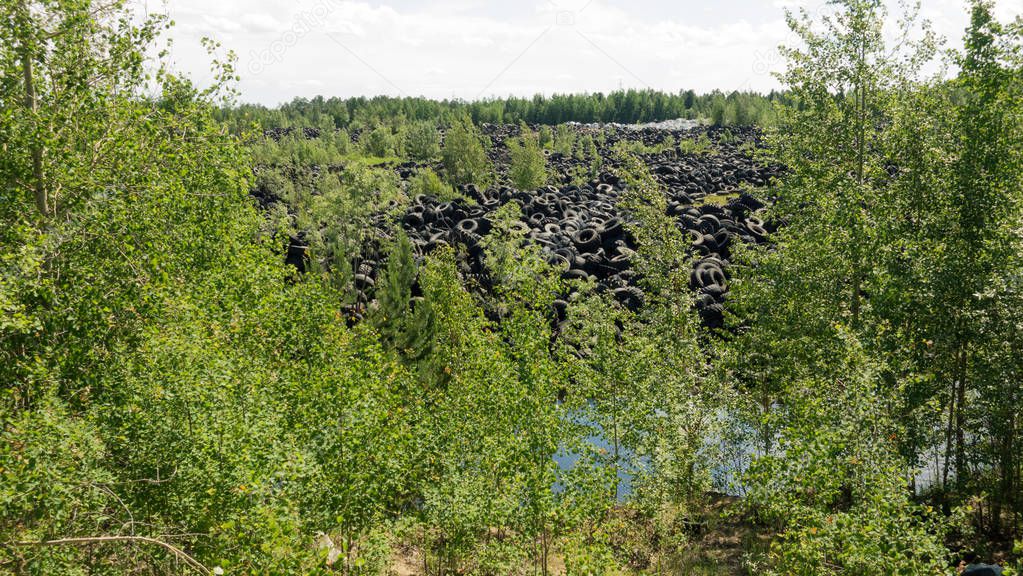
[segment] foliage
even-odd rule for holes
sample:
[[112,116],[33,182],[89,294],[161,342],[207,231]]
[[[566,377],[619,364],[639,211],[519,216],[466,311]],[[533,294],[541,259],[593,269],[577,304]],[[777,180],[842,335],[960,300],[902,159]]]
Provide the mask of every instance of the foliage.
[[[906,135],[893,145],[893,153],[906,157],[906,170],[896,181],[887,201],[906,219],[890,223],[903,239],[905,255],[889,253],[889,268],[905,267],[885,288],[884,302],[891,311],[891,321],[902,323],[911,342],[926,342],[926,347],[908,346],[901,349],[918,381],[906,408],[919,424],[912,451],[940,443],[944,456],[939,489],[947,492],[984,491],[991,495],[992,508],[986,528],[998,534],[1009,521],[1002,512],[1017,505],[1018,474],[1010,471],[1019,464],[1020,438],[1017,430],[1019,398],[1013,383],[1018,365],[1005,354],[1019,343],[1008,308],[1016,302],[1020,262],[1019,225],[1023,218],[1023,170],[1019,161],[1023,152],[1020,130],[1023,114],[1020,102],[1020,35],[994,21],[989,3],[977,2],[972,5],[972,21],[964,39],[965,51],[956,58],[961,71],[956,79],[932,93],[914,95],[896,118]],[[926,126],[921,141],[910,141],[909,126]],[[977,474],[979,461],[991,474]],[[975,444],[967,438],[976,435],[987,439]]]
[[621,140],[615,144],[615,149],[616,153],[636,156],[645,155],[654,155],[673,150],[676,148],[676,143],[671,135],[666,135],[662,141],[656,144],[649,145],[637,140]]
[[843,353],[829,371],[807,380],[786,382],[783,424],[776,437],[777,446],[754,461],[745,478],[749,485],[748,502],[764,521],[773,523],[784,532],[773,553],[776,571],[783,574],[884,573],[941,573],[949,563],[943,543],[945,524],[929,509],[910,501],[904,487],[903,464],[896,454],[894,439],[902,432],[889,415],[897,402],[896,391],[877,387],[879,366],[873,366],[851,336],[845,336]]
[[440,139],[436,126],[429,122],[422,121],[410,125],[406,133],[405,149],[407,154],[411,159],[419,161],[427,161],[432,160],[440,155]]
[[529,98],[513,97],[472,101],[454,100],[435,101],[420,97],[356,97],[344,99],[335,97],[297,98],[275,109],[268,109],[260,105],[242,104],[221,110],[218,116],[239,132],[256,120],[264,126],[281,127],[319,126],[327,117],[339,128],[351,129],[384,123],[393,124],[398,117],[413,123],[421,121],[449,124],[466,115],[475,123],[515,123],[540,124],[540,145],[546,149],[553,144],[553,132],[545,133],[544,127],[570,122],[593,123],[646,123],[681,118],[710,120],[719,107],[721,112],[715,125],[730,124],[770,125],[773,121],[775,104],[792,102],[785,93],[723,92],[717,91],[698,95],[694,92],[666,93],[648,89],[641,90],[627,89],[607,93],[538,95]]
[[466,116],[456,120],[452,126],[447,130],[444,141],[443,158],[447,178],[450,183],[457,186],[473,184],[484,189],[493,179],[493,169],[484,149],[483,138],[478,129]]
[[556,152],[568,157],[572,156],[576,144],[577,134],[572,128],[565,124],[559,124],[556,129],[553,139],[553,150]]
[[542,149],[550,149],[553,144],[554,138],[552,129],[548,126],[540,126],[538,133],[538,143]]
[[[972,538],[1006,541],[1019,537],[1023,331],[1023,74],[1020,26],[997,23],[989,3],[977,0],[953,79],[924,77],[936,42],[910,12],[895,50],[886,45],[879,1],[841,0],[822,19],[789,16],[803,48],[786,50],[785,94],[622,92],[461,102],[404,98],[300,99],[273,110],[232,103],[233,55],[208,40],[215,82],[204,90],[170,73],[158,40],[167,20],[137,15],[123,2],[28,0],[0,6],[0,399],[0,572],[47,574],[178,573],[185,554],[202,568],[233,574],[382,574],[410,547],[429,574],[551,573],[558,554],[571,574],[621,574],[664,569],[660,559],[683,557],[710,491],[736,491],[746,518],[775,533],[765,574],[947,574],[954,558],[948,544]],[[666,193],[637,155],[712,153],[709,137],[618,144],[605,167],[601,151],[616,129],[575,128],[566,121],[647,121],[674,117],[709,118],[716,124],[769,126],[769,149],[739,148],[788,166],[767,213],[770,245],[732,247],[727,331],[702,330],[689,286],[693,260]],[[429,253],[397,224],[412,196],[425,195],[475,210],[453,187],[494,183],[482,123],[522,121],[521,138],[510,141],[510,178],[519,189],[534,190],[548,181],[543,151],[552,148],[580,166],[576,173],[554,175],[584,186],[619,177],[618,207],[637,251],[622,251],[639,275],[638,287],[611,288],[564,279],[525,230],[517,201],[488,214],[488,235],[464,235]],[[923,496],[906,489],[907,481],[934,451],[943,452],[941,479]],[[401,156],[420,166],[405,187],[391,165]],[[304,247],[303,271],[285,264],[285,245]],[[731,132],[714,130],[718,146],[735,149]],[[446,183],[427,164],[442,158]]]
[[[983,3],[976,4],[962,72],[952,84],[927,82],[918,72],[934,54],[932,38],[911,12],[902,20],[905,37],[894,51],[885,46],[882,31],[885,14],[878,2],[850,0],[836,4],[837,11],[818,23],[806,16],[789,19],[806,48],[786,51],[790,67],[782,77],[800,107],[783,109],[772,137],[772,152],[789,168],[772,215],[786,225],[773,235],[775,249],[746,251],[732,287],[738,337],[721,349],[737,386],[750,392],[736,409],[747,421],[758,449],[746,480],[751,504],[761,514],[777,519],[786,532],[775,554],[776,568],[784,573],[861,573],[876,565],[880,571],[917,573],[947,566],[942,542],[947,526],[905,496],[906,469],[919,464],[947,417],[945,464],[955,462],[959,486],[966,482],[966,454],[955,450],[967,432],[963,399],[990,394],[1004,406],[1015,399],[1000,386],[981,387],[982,363],[964,356],[965,349],[998,350],[1002,346],[981,344],[980,333],[1013,342],[993,326],[979,327],[987,306],[1010,301],[1009,295],[981,297],[980,285],[998,285],[1012,267],[1014,248],[1000,232],[1019,226],[1019,214],[1005,208],[1016,204],[1018,170],[1000,162],[1019,154],[1012,133],[990,118],[1014,118],[1013,106],[993,94],[1011,94],[1013,74],[995,50],[979,56],[979,47],[1003,46],[1007,54],[1014,39],[999,35]],[[988,197],[979,181],[1003,182]],[[1000,443],[1002,461],[1019,450]],[[962,393],[974,381],[983,395]],[[981,241],[971,229],[989,234]]]
[[695,139],[681,139],[678,143],[679,151],[684,154],[706,154],[711,152],[713,144],[705,132]]
[[432,169],[425,168],[419,170],[416,174],[409,182],[409,196],[415,196],[421,194],[437,198],[446,201],[462,197],[450,184],[443,181]]
[[512,183],[520,190],[534,190],[544,185],[547,180],[546,161],[539,145],[537,136],[523,123],[520,127],[521,134],[519,138],[508,142],[511,159],[509,170],[509,177]]
[[367,155],[383,158],[391,157],[396,155],[396,148],[397,142],[390,128],[384,125],[380,125],[363,135],[361,142],[363,148]]

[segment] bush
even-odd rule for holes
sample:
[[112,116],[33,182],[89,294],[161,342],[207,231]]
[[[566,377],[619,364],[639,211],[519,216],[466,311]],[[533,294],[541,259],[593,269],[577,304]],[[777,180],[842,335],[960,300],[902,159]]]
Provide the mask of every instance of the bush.
[[511,162],[509,170],[509,176],[513,184],[520,190],[529,190],[539,188],[547,182],[546,163],[545,158],[541,151],[536,134],[531,131],[526,125],[521,124],[521,134],[519,138],[507,141],[511,157]]
[[443,152],[443,160],[449,182],[454,185],[475,184],[483,189],[493,181],[493,170],[485,151],[483,137],[476,127],[468,117],[462,117],[454,122],[445,136]]
[[427,161],[436,158],[440,153],[440,140],[436,126],[429,122],[417,122],[409,127],[406,133],[406,142],[405,151],[409,158],[420,161]]
[[444,182],[432,169],[426,168],[419,171],[409,182],[409,195],[414,196],[422,194],[440,199],[446,201],[461,197],[451,185]]
[[346,155],[349,151],[351,143],[351,139],[347,130],[342,129],[326,136],[328,142],[330,142],[339,155]]
[[557,127],[553,145],[554,151],[562,154],[566,156],[571,156],[575,146],[577,136],[574,130],[566,124],[562,124]]
[[706,133],[707,132],[702,132],[698,138],[694,139],[685,138],[680,140],[678,144],[679,151],[684,154],[705,154],[710,152],[713,145]]
[[396,143],[390,128],[380,125],[364,136],[362,142],[364,151],[369,155],[381,158],[386,158],[394,156]]
[[552,147],[553,141],[553,133],[550,127],[545,125],[540,127],[538,135],[539,144],[541,148],[548,149]]

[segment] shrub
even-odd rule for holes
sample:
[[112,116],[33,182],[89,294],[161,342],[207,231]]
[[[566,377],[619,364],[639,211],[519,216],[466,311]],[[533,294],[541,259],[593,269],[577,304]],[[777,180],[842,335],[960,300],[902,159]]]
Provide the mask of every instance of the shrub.
[[407,130],[405,138],[406,145],[405,150],[409,158],[420,161],[425,161],[435,159],[440,153],[440,139],[436,128],[431,122],[418,122],[411,125]]
[[536,135],[523,122],[520,137],[508,142],[511,158],[511,162],[509,170],[509,176],[513,184],[521,190],[536,189],[545,184],[547,180],[546,165],[545,158],[541,151]]
[[456,185],[474,184],[480,187],[485,187],[493,181],[493,170],[485,151],[483,137],[468,117],[462,117],[454,122],[446,134],[443,151],[443,160],[449,183]]
[[451,185],[444,182],[432,169],[426,168],[419,171],[409,182],[409,195],[414,196],[422,194],[440,199],[446,201],[461,197]]
[[388,127],[382,125],[377,127],[363,137],[362,143],[364,150],[368,155],[383,158],[392,157],[395,153],[395,139],[391,131]]
[[571,156],[575,146],[577,135],[567,124],[560,124],[557,129],[554,139],[553,150],[566,156]]
[[552,147],[553,141],[553,132],[549,126],[541,126],[538,132],[538,138],[539,144],[541,148],[548,149]]

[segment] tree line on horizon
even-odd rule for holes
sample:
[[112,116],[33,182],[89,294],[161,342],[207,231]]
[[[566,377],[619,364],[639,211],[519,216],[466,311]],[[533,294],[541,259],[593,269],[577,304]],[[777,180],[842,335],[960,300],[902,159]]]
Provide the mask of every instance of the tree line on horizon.
[[764,94],[747,91],[697,93],[692,90],[668,93],[651,89],[629,89],[607,93],[537,95],[531,98],[513,97],[469,101],[459,100],[435,100],[422,97],[395,97],[387,96],[342,98],[317,96],[312,98],[298,98],[275,107],[252,104],[237,104],[223,110],[219,116],[239,130],[249,128],[253,122],[263,127],[307,127],[349,129],[405,121],[409,122],[426,121],[445,126],[461,116],[468,116],[474,123],[552,125],[570,122],[635,124],[677,119],[703,120],[715,126],[733,125],[742,126],[752,125],[769,126],[773,123],[775,105],[789,102],[784,93],[774,91]]

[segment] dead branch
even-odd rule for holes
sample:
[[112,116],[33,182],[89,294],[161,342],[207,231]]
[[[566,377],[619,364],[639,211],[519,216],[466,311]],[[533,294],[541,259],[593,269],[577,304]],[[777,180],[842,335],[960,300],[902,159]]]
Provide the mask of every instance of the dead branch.
[[153,538],[141,536],[98,536],[94,537],[86,537],[66,538],[42,541],[22,541],[8,542],[9,546],[27,547],[74,546],[118,542],[140,542],[159,546],[170,552],[196,571],[205,576],[209,576],[213,573],[199,562],[179,548],[166,542]]

